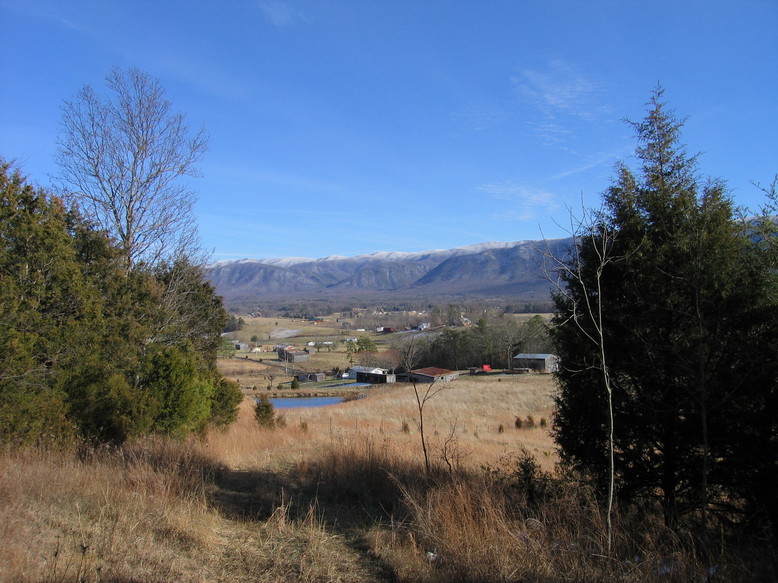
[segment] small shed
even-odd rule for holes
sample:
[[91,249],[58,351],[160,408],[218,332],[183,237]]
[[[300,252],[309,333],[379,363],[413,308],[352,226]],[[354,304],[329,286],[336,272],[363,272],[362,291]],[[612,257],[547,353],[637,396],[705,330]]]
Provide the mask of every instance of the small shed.
[[459,373],[457,372],[435,367],[427,367],[427,368],[412,370],[408,376],[410,381],[430,383],[435,382],[448,382],[458,379]]
[[553,354],[531,353],[520,353],[513,357],[513,367],[519,369],[528,369],[535,372],[548,373],[552,373],[558,371],[559,357]]
[[325,373],[321,372],[307,373],[303,372],[296,375],[297,380],[302,383],[309,382],[317,382],[324,381],[326,377]]

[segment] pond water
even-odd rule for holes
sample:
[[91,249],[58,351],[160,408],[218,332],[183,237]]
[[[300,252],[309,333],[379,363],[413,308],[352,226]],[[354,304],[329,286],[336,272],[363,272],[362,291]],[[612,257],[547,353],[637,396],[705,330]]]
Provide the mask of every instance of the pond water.
[[319,407],[341,403],[344,399],[344,397],[332,396],[326,397],[309,397],[273,398],[269,399],[270,401],[276,409],[285,409],[307,407]]

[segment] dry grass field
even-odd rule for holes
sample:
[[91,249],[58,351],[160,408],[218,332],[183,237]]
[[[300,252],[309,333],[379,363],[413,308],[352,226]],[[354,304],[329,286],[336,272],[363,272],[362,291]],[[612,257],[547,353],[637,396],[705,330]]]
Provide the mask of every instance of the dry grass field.
[[[432,452],[439,456],[444,445],[457,448],[459,463],[464,467],[479,467],[496,463],[507,454],[518,451],[523,447],[531,451],[546,469],[552,469],[556,457],[546,425],[550,417],[552,381],[551,375],[501,375],[472,377],[465,375],[455,382],[435,384],[432,390],[439,390],[424,406],[426,433]],[[418,411],[413,386],[409,384],[396,384],[363,390],[364,398],[346,402],[333,406],[279,410],[287,424],[286,428],[277,431],[279,440],[283,436],[282,445],[272,451],[258,445],[255,440],[267,441],[266,432],[254,427],[251,396],[245,401],[239,422],[224,432],[210,435],[209,445],[220,450],[220,456],[233,466],[248,467],[269,456],[279,461],[292,456],[298,460],[337,442],[368,441],[389,441],[396,453],[412,458],[422,456],[418,428]],[[516,418],[521,419],[521,429],[516,428]],[[418,385],[419,391],[426,389],[426,385]]]
[[[381,522],[388,517],[380,508],[369,508],[371,481],[380,480],[379,489],[395,490],[392,474],[418,477],[423,468],[412,385],[370,390],[366,398],[326,407],[286,410],[286,428],[263,430],[253,420],[253,398],[248,396],[242,405],[238,422],[225,431],[213,431],[203,439],[183,443],[149,439],[129,444],[118,450],[50,450],[5,451],[0,459],[0,581],[359,581],[398,580],[388,555],[392,529]],[[461,470],[499,464],[501,458],[525,446],[538,453],[547,467],[554,461],[547,431],[539,427],[540,419],[549,416],[549,376],[468,378],[447,384],[425,407],[431,453],[436,467],[444,467],[443,454]],[[430,569],[403,529],[397,552],[417,555],[409,580],[415,580],[415,568]],[[537,426],[516,430],[515,416],[535,416]],[[257,371],[247,365],[238,376],[249,377]],[[388,494],[391,503],[399,503],[399,494]]]
[[[66,447],[0,451],[0,582],[293,582],[596,581],[633,582],[710,580],[731,581],[757,580],[747,561],[716,555],[716,578],[702,579],[709,570],[678,536],[647,517],[618,516],[613,552],[607,553],[602,510],[578,482],[548,477],[556,459],[547,429],[539,424],[550,415],[552,379],[544,375],[465,377],[444,386],[424,407],[432,470],[425,472],[412,385],[400,385],[368,390],[365,398],[327,407],[284,410],[285,428],[261,429],[254,420],[252,394],[242,404],[238,422],[226,430],[183,442],[150,438],[112,448]],[[258,375],[253,363],[232,371],[240,379]]]

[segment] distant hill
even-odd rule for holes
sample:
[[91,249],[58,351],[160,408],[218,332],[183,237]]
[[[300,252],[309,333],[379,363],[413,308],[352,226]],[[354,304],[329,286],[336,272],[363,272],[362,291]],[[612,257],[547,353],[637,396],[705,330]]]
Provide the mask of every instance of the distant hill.
[[218,292],[227,303],[300,298],[338,299],[367,297],[376,298],[403,298],[464,296],[468,298],[491,297],[510,297],[545,300],[549,298],[550,285],[543,273],[543,253],[549,250],[558,256],[571,246],[571,238],[545,241],[491,242],[444,250],[434,250],[410,253],[400,252],[381,252],[352,257],[335,256],[316,259],[303,258],[251,259],[217,262],[207,267],[207,274]]

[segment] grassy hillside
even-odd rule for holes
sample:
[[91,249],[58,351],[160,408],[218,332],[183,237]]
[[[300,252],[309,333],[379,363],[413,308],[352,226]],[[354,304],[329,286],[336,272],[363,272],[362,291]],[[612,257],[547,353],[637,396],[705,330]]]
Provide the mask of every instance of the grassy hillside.
[[202,439],[183,442],[153,439],[130,442],[120,449],[4,451],[0,456],[0,580],[26,582],[57,581],[178,582],[231,581],[679,581],[698,580],[713,565],[719,581],[751,580],[766,561],[752,562],[736,549],[713,549],[703,562],[683,537],[666,531],[651,515],[619,517],[615,554],[607,558],[601,511],[579,482],[547,476],[556,461],[548,431],[539,425],[549,414],[552,379],[544,374],[506,377],[463,378],[450,384],[427,404],[426,415],[434,471],[425,477],[411,385],[372,390],[366,398],[329,407],[286,411],[286,427],[263,431],[254,423],[252,397],[243,402],[238,423],[225,431],[213,431]]

